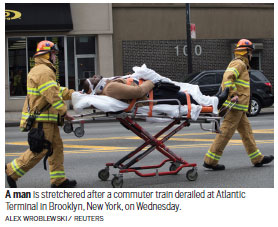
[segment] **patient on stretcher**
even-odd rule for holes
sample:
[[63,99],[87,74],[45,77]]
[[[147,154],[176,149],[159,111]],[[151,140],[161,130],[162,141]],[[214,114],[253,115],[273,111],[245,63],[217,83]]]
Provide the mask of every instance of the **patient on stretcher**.
[[[205,106],[213,106],[213,113],[217,113],[217,111],[227,99],[229,91],[227,87],[222,93],[221,90],[214,96],[205,96],[200,91],[198,85],[191,85],[191,84],[175,82],[165,77],[160,76],[159,74],[143,65],[142,67],[133,67],[134,73],[130,75],[121,77],[103,78],[102,76],[96,75],[84,81],[83,86],[83,91],[88,94],[108,96],[129,103],[132,99],[143,100],[149,99],[147,96],[152,89],[153,91],[153,100],[164,99],[164,101],[157,102],[157,104],[166,104],[177,105],[178,103],[168,99],[178,99],[182,105],[186,105],[188,101],[186,96],[185,91],[190,95],[190,102],[193,104]],[[143,83],[139,84],[140,79],[144,79]]]

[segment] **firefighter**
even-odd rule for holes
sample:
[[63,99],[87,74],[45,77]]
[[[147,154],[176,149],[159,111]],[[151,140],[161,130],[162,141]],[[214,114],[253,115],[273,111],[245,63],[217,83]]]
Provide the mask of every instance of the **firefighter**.
[[[17,184],[16,181],[25,174],[39,162],[43,158],[48,156],[48,160],[50,176],[51,187],[56,188],[68,188],[76,186],[76,181],[67,179],[65,174],[63,162],[64,163],[63,145],[58,126],[62,125],[64,119],[69,120],[73,120],[73,117],[68,114],[66,105],[63,101],[71,99],[71,94],[75,91],[61,86],[56,81],[56,70],[54,65],[56,61],[56,55],[58,51],[57,45],[49,41],[45,40],[38,43],[35,55],[34,54],[35,65],[30,71],[27,78],[27,94],[23,108],[20,124],[21,131],[29,131],[28,136],[28,143],[29,141],[29,134],[33,130],[41,128],[44,133],[44,142],[47,142],[48,146],[44,146],[40,151],[31,150],[31,145],[23,154],[6,165],[5,171],[7,176],[8,185],[12,188],[16,188]],[[30,144],[38,144],[38,142],[32,138]],[[35,135],[39,136],[40,134]]]
[[229,86],[229,94],[228,99],[224,102],[223,106],[227,106],[232,102],[236,102],[231,111],[226,114],[220,129],[222,134],[217,134],[213,143],[210,147],[204,158],[204,162],[203,167],[214,170],[224,170],[225,166],[218,163],[227,144],[232,137],[236,130],[239,132],[244,146],[249,157],[252,163],[255,167],[260,167],[271,162],[274,158],[274,156],[264,156],[260,151],[256,145],[251,126],[246,114],[249,108],[250,94],[250,79],[248,70],[250,67],[249,63],[250,63],[252,55],[253,46],[252,42],[246,39],[240,39],[234,51],[235,57],[228,66],[223,76],[222,85],[221,83],[222,90]]

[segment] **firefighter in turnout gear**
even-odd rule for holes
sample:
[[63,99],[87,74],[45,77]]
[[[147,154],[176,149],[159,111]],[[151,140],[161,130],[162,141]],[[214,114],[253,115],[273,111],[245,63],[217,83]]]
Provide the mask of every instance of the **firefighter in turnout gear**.
[[10,187],[17,187],[16,181],[32,168],[43,158],[48,155],[48,159],[51,187],[60,187],[67,188],[76,186],[76,181],[67,179],[64,170],[64,164],[63,144],[58,126],[63,124],[63,120],[74,120],[67,112],[67,107],[63,100],[71,100],[71,94],[75,91],[61,86],[56,82],[56,71],[54,65],[56,61],[56,55],[58,51],[58,47],[52,42],[45,40],[38,43],[36,52],[34,56],[35,61],[35,65],[30,71],[27,78],[27,94],[23,108],[20,125],[21,131],[30,131],[28,134],[28,143],[29,141],[29,133],[34,130],[41,128],[44,134],[43,141],[47,141],[48,147],[44,147],[38,152],[31,151],[31,144],[38,144],[39,142],[33,140],[29,143],[30,147],[23,154],[6,165],[6,170],[7,180]]
[[216,135],[216,137],[213,143],[210,147],[204,158],[204,167],[214,170],[224,170],[225,166],[218,163],[226,146],[236,130],[239,132],[244,146],[249,157],[252,163],[255,167],[260,167],[271,162],[274,158],[274,156],[264,156],[260,151],[256,145],[251,126],[246,114],[249,108],[250,94],[250,79],[248,70],[250,67],[249,62],[251,61],[253,46],[252,42],[246,39],[240,39],[234,51],[235,57],[228,66],[224,74],[221,86],[223,90],[228,87],[229,89],[229,94],[228,99],[224,102],[223,106],[227,106],[232,102],[236,102],[229,113],[228,112],[223,121],[220,129],[221,133]]

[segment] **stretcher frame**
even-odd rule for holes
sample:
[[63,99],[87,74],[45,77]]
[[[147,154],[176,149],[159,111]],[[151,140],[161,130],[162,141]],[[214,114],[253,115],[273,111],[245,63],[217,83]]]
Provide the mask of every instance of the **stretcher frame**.
[[[221,117],[212,114],[212,107],[210,108],[211,112],[206,109],[206,111],[201,113],[197,120],[194,121],[186,116],[182,116],[180,111],[181,105],[179,100],[173,99],[169,99],[165,100],[154,100],[157,101],[176,101],[179,105],[179,114],[177,118],[171,118],[171,122],[165,127],[154,135],[152,135],[135,121],[138,119],[144,119],[150,115],[146,114],[137,114],[136,107],[144,102],[155,102],[152,100],[140,101],[136,102],[131,112],[104,113],[96,113],[96,110],[92,113],[72,116],[79,119],[68,122],[65,123],[64,130],[67,134],[73,131],[77,137],[81,137],[85,134],[84,127],[84,123],[92,123],[98,118],[109,117],[118,120],[126,129],[131,131],[145,142],[117,161],[113,163],[106,163],[105,168],[100,170],[98,173],[98,177],[103,181],[107,181],[110,175],[109,168],[113,167],[119,170],[118,174],[113,174],[114,176],[111,183],[114,188],[119,188],[123,186],[123,174],[132,172],[141,177],[147,177],[169,175],[177,175],[184,167],[193,167],[186,172],[186,178],[190,181],[194,181],[198,178],[197,164],[188,162],[177,155],[164,144],[169,139],[174,135],[185,127],[189,127],[191,123],[199,123],[202,130],[220,133],[220,121]],[[132,167],[132,166],[141,160],[151,153],[155,149],[168,158],[156,165]],[[171,164],[168,171],[159,172],[158,169],[170,161]],[[148,169],[154,169],[157,171],[150,173],[142,173],[141,170],[145,170]],[[152,115],[152,117],[159,118],[169,118],[168,116],[159,114],[160,115]],[[158,138],[168,131],[174,127],[176,127],[161,139]],[[206,123],[212,124],[210,129],[202,127]],[[80,124],[80,126],[73,130],[73,124]],[[234,104],[227,107],[226,109],[230,110]],[[141,151],[148,146],[150,146],[146,151]]]

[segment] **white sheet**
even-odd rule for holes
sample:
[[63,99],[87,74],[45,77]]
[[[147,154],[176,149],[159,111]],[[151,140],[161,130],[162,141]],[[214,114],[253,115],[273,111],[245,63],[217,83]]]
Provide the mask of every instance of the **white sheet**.
[[199,104],[203,106],[213,106],[213,112],[214,114],[218,114],[218,98],[213,96],[207,96],[202,94],[200,90],[198,85],[193,85],[193,84],[177,82],[173,81],[170,79],[162,76],[153,70],[148,68],[144,63],[141,67],[136,66],[134,67],[133,68],[134,73],[130,76],[137,79],[151,80],[155,83],[159,81],[168,82],[173,83],[179,86],[180,86],[180,91],[184,92],[185,91],[190,94],[195,101]]
[[[93,106],[98,109],[104,112],[115,112],[123,110],[127,108],[128,104],[124,102],[118,100],[107,96],[97,95],[92,95],[82,94],[78,92],[74,92],[72,95],[72,103],[75,111],[78,115],[82,112],[84,108],[87,108]],[[174,105],[160,104],[158,105],[154,105],[153,110],[153,114],[165,114],[171,118],[178,117],[179,115],[179,105]],[[200,113],[202,108],[200,105],[196,105],[192,104],[191,107],[191,117],[194,121],[197,119]],[[138,109],[138,113],[146,114],[150,111],[148,106],[144,106],[139,108]],[[186,115],[188,111],[187,106],[181,106],[181,114]]]

